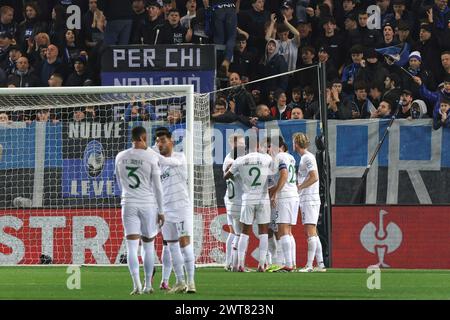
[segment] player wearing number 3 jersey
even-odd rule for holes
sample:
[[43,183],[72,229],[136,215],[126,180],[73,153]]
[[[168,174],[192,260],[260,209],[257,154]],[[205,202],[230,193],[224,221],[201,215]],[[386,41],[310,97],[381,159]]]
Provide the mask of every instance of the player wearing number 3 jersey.
[[245,263],[245,257],[248,245],[250,231],[253,223],[256,219],[259,229],[259,265],[258,270],[263,271],[266,264],[266,257],[268,249],[268,226],[270,222],[270,202],[268,192],[268,177],[273,174],[273,160],[268,154],[258,153],[256,145],[247,144],[249,153],[236,159],[229,170],[224,176],[225,180],[238,175],[242,182],[243,193],[240,220],[243,225],[241,234],[238,245],[238,271],[244,271]]
[[124,227],[127,245],[127,260],[134,287],[131,295],[142,294],[142,288],[139,271],[138,251],[141,238],[143,246],[143,256],[145,279],[144,293],[153,293],[151,277],[153,272],[155,251],[153,241],[158,231],[158,225],[164,224],[162,190],[158,157],[147,151],[147,137],[146,130],[139,126],[132,129],[132,137],[133,147],[119,153],[115,160],[115,175],[121,190],[122,222]]

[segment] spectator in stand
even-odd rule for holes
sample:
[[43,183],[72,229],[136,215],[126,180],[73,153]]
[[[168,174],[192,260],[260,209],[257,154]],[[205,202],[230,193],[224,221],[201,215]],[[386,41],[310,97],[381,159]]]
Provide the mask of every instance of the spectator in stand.
[[302,91],[300,87],[296,87],[292,89],[291,98],[291,100],[288,105],[291,109],[294,109],[295,107],[299,107],[300,105],[302,93]]
[[379,30],[375,29],[371,29],[367,28],[369,15],[365,10],[360,10],[358,13],[358,27],[356,30],[349,32],[349,47],[353,47],[355,45],[361,45],[366,48],[376,48],[380,47],[380,43],[382,42],[382,37]]
[[15,46],[10,46],[9,51],[9,55],[8,59],[1,64],[0,63],[0,68],[4,70],[7,76],[15,72],[16,68],[17,59],[18,59],[23,56],[22,53],[17,46],[13,45]]
[[302,109],[299,107],[294,107],[291,112],[291,116],[290,120],[299,120],[304,119],[304,117]]
[[47,24],[45,21],[41,21],[39,8],[37,3],[33,1],[26,4],[24,10],[24,14],[25,20],[20,23],[18,27],[17,40],[19,47],[25,52],[28,46],[28,42],[33,42],[34,36],[41,32],[47,32]]
[[350,12],[345,16],[344,25],[345,32],[345,36],[348,40],[349,35],[352,33],[356,32],[356,31],[358,28],[358,20],[356,14],[352,12]]
[[388,47],[397,45],[399,42],[395,35],[395,32],[394,25],[389,22],[387,22],[383,27],[383,39],[380,45],[380,48]]
[[372,82],[369,87],[369,98],[371,102],[374,106],[377,109],[381,101],[383,93],[383,87],[380,83]]
[[318,51],[318,58],[319,62],[324,63],[325,63],[326,69],[326,77],[327,81],[330,81],[338,77],[338,73],[336,69],[334,61],[330,60],[330,49],[327,47],[320,47]]
[[441,64],[442,66],[440,75],[438,77],[438,83],[441,83],[446,76],[450,74],[450,51],[443,51],[441,54]]
[[7,76],[5,72],[5,71],[2,70],[4,69],[0,69],[0,87],[5,87],[7,84]]
[[332,17],[328,17],[323,19],[320,23],[323,31],[323,34],[319,38],[316,44],[316,48],[323,47],[328,47],[330,58],[333,62],[337,69],[338,69],[344,64],[345,54],[347,50],[347,41],[344,37],[344,33],[336,32],[336,20]]
[[[171,10],[175,8],[176,8],[172,0],[162,0],[162,5],[161,14],[165,21],[166,20],[167,20]],[[180,12],[180,16],[181,18],[181,14]]]
[[[278,52],[285,60],[288,66],[288,71],[292,71],[295,70],[297,61],[298,48],[300,45],[300,35],[298,31],[290,24],[285,16],[283,15],[284,21],[277,24],[275,31],[275,25],[277,21],[276,14],[272,13],[270,24],[266,32],[266,40],[269,41],[272,37],[273,32],[276,31],[279,40],[277,40]],[[288,37],[290,32],[294,34],[293,40]]]
[[0,115],[0,123],[1,125],[10,124],[12,121],[9,120],[9,117],[7,113],[3,112],[1,112]]
[[252,8],[248,10],[240,11],[238,17],[238,22],[239,28],[245,31],[249,34],[248,45],[250,51],[257,55],[264,52],[266,42],[265,39],[265,25],[267,21],[270,21],[270,13],[265,8],[265,0],[250,0]]
[[433,130],[437,130],[442,127],[445,128],[450,128],[450,99],[448,98],[443,98],[440,103],[440,107],[438,111],[433,119]]
[[53,73],[58,73],[64,76],[66,75],[66,69],[62,61],[58,56],[59,50],[55,45],[49,45],[47,49],[46,56],[46,60],[42,61],[38,67],[36,71],[43,86],[48,86],[48,80]]
[[379,83],[383,82],[385,78],[389,75],[389,71],[383,66],[383,63],[379,62],[378,55],[374,49],[370,48],[365,52],[364,58],[366,59],[361,61],[360,66],[361,66],[358,71],[355,77],[356,81],[362,81],[366,83],[376,82]]
[[351,119],[365,119],[370,117],[371,110],[376,109],[368,98],[367,91],[367,87],[366,83],[362,82],[356,82],[354,88],[354,96],[346,101],[345,104],[348,109],[351,110]]
[[[311,85],[315,89],[317,89],[317,72],[312,68],[301,72],[294,73],[295,84],[301,87],[306,87],[304,86]],[[312,66],[316,63],[314,62],[316,55],[315,49],[312,46],[302,47],[301,54],[301,62],[298,66],[298,68],[307,68]]]
[[376,5],[380,8],[381,20],[381,25],[385,25],[387,23],[392,23],[395,21],[395,17],[392,11],[391,10],[391,5],[390,7],[391,1],[389,0],[376,0]]
[[431,114],[434,119],[438,116],[440,106],[440,102],[445,99],[450,99],[450,74],[448,74],[444,80],[444,85],[442,89],[437,91],[433,92],[427,89],[422,81],[418,76],[414,77],[414,81],[420,86],[420,94],[422,98],[426,101],[429,106],[433,106],[428,108],[428,114]]
[[276,120],[271,116],[271,112],[270,109],[267,105],[263,104],[261,104],[256,107],[256,117],[258,122],[263,122]]
[[206,33],[206,29],[205,12],[204,8],[200,8],[202,9],[197,10],[195,17],[193,17],[190,21],[193,34],[192,39],[192,43],[199,44],[206,44],[210,43],[210,39],[208,34]]
[[97,7],[97,0],[89,0],[89,10],[83,15],[82,20],[82,35],[85,42],[86,48],[90,51],[100,44],[103,43],[106,24],[106,18],[101,10]]
[[[295,27],[297,24],[297,20],[294,15],[294,4],[290,1],[283,1],[280,9],[281,15],[282,16],[284,16],[286,21],[291,25]],[[290,38],[296,34],[291,31],[290,35],[289,33],[289,38]]]
[[254,117],[250,118],[243,115],[237,115],[235,112],[235,103],[231,100],[229,103],[229,107],[227,108],[226,102],[221,100],[217,100],[215,104],[213,112],[211,118],[214,122],[223,123],[232,123],[238,121],[249,127],[255,126],[257,121]]
[[52,19],[49,25],[48,35],[50,39],[50,43],[54,44],[61,48],[64,46],[65,40],[65,30],[67,29],[66,16],[66,10],[63,5],[58,4],[53,7],[52,12]]
[[400,20],[397,24],[397,28],[396,35],[398,39],[401,44],[408,43],[411,47],[413,44],[413,40],[411,34],[411,27],[406,21]]
[[106,45],[125,45],[129,44],[132,25],[132,21],[133,13],[130,0],[98,0],[98,6],[103,12],[107,21],[104,36],[104,41]]
[[[310,21],[303,21],[298,24],[297,29],[299,31],[300,39],[300,43],[299,52],[302,52],[303,47],[308,47],[313,45],[312,34],[312,25]],[[298,62],[297,65],[298,67]]]
[[180,23],[180,14],[178,9],[171,9],[168,16],[166,23],[161,27],[159,36],[157,40],[157,44],[174,44],[189,43],[192,38],[192,29],[187,29],[183,27]]
[[384,119],[388,119],[392,117],[392,102],[388,100],[383,99],[380,103],[379,107],[374,111],[371,113],[371,117],[369,118],[377,118]]
[[420,52],[414,50],[409,56],[409,64],[407,68],[408,74],[405,72],[401,72],[402,84],[402,88],[408,90],[412,92],[413,98],[420,98],[419,87],[414,81],[413,76],[417,76],[421,78],[426,87],[430,90],[433,90],[436,86],[434,78],[430,71],[422,67],[422,60]]
[[424,67],[432,72],[433,75],[439,75],[440,71],[441,71],[440,58],[439,44],[436,37],[432,33],[433,25],[429,24],[421,24],[420,28],[419,37],[419,41],[412,47],[412,51],[419,51],[421,54],[423,68]]
[[404,21],[411,31],[414,25],[414,17],[406,8],[406,1],[404,0],[394,0],[392,1],[392,5],[394,16],[394,20],[390,22],[394,23],[397,26],[399,26],[400,21]]
[[53,73],[50,77],[48,81],[48,86],[51,87],[62,87],[63,83],[63,77],[62,75],[57,73]]
[[40,87],[41,83],[39,78],[31,72],[29,64],[28,57],[22,56],[17,60],[16,65],[16,69],[8,78],[8,86],[19,87]]
[[[288,66],[285,59],[278,53],[279,49],[278,42],[274,39],[270,39],[267,43],[264,57],[263,58],[260,63],[257,67],[257,73],[259,76],[259,78],[263,78],[281,74],[288,71]],[[267,80],[260,84],[260,90],[264,98],[268,96],[269,91],[273,91],[277,88],[282,88],[280,89],[286,90],[288,86],[288,76],[282,76]]]
[[6,64],[9,57],[9,52],[12,45],[12,41],[13,39],[11,34],[7,33],[1,33],[0,36],[0,65]]
[[180,22],[183,27],[187,29],[191,28],[191,20],[196,17],[197,7],[197,0],[187,0],[186,3],[187,14],[185,16],[181,17]]
[[228,94],[227,99],[229,101],[233,100],[235,104],[235,113],[238,115],[243,115],[249,117],[253,117],[256,109],[256,106],[251,93],[246,90],[244,86],[242,86],[242,82],[241,78],[239,74],[235,72],[229,74],[229,84],[231,88]]
[[253,54],[247,49],[247,39],[244,34],[239,34],[236,39],[237,43],[234,51],[232,63],[231,63],[229,68],[229,72],[236,72],[240,75],[242,79],[246,78],[248,80],[253,78],[255,63],[255,58]]
[[41,109],[43,110],[39,110],[36,114],[35,121],[38,122],[56,123],[60,122],[59,121],[54,113],[50,112],[52,111],[48,109]]
[[[352,115],[350,107],[345,105],[340,99],[338,91],[334,88],[333,88],[331,83],[327,84],[326,93],[327,115],[328,120],[329,119],[342,120],[351,119]],[[314,113],[315,113],[314,118],[319,120],[321,115],[320,110],[317,103]]]
[[413,95],[411,91],[407,90],[403,90],[400,99],[400,104],[401,108],[399,110],[397,118],[404,119],[411,119],[412,117],[411,113],[411,109],[413,101]]
[[132,97],[131,102],[127,107],[125,111],[124,118],[125,122],[136,121],[143,121],[156,120],[156,115],[154,107],[144,99],[139,102],[137,102],[135,97]]
[[17,34],[18,26],[16,22],[15,20],[14,22],[14,8],[10,6],[5,5],[5,6],[0,7],[0,34],[3,33],[7,33],[11,34],[13,38],[16,38]]
[[274,93],[274,98],[276,102],[276,104],[270,108],[272,117],[277,120],[289,120],[291,116],[291,110],[292,110],[287,104],[287,100],[286,93],[282,90],[277,89]]
[[215,44],[221,45],[225,45],[224,61],[220,65],[224,74],[227,74],[232,57],[236,39],[237,17],[237,13],[236,6],[239,7],[240,0],[203,0],[204,5],[207,10],[210,6],[213,11],[213,20],[214,25],[213,40]]
[[387,100],[391,102],[391,107],[393,112],[396,112],[397,107],[399,104],[400,97],[402,90],[401,79],[397,74],[393,73],[392,73],[387,76],[386,77],[384,81],[385,89],[382,99]]
[[43,60],[41,56],[41,49],[46,48],[51,44],[49,35],[46,33],[42,32],[35,35],[33,41],[31,41],[31,40],[27,42],[28,48],[27,46],[26,54],[29,59],[31,64],[35,66],[35,65],[39,64]]
[[352,63],[344,67],[342,75],[343,91],[348,94],[352,94],[350,93],[353,92],[353,84],[356,80],[356,76],[358,73],[362,63],[363,63],[363,55],[364,49],[362,45],[354,45],[350,50],[351,57]]
[[431,13],[431,19],[429,18],[431,24],[433,24],[435,28],[438,32],[442,32],[450,27],[448,27],[448,26],[450,19],[450,9],[448,5],[448,0],[435,0],[434,2],[434,6],[430,9]]
[[92,85],[92,80],[90,74],[87,69],[87,62],[85,56],[81,56],[74,60],[74,70],[68,77],[64,84],[64,86],[87,86]]
[[87,53],[83,45],[78,40],[78,35],[75,30],[67,30],[65,33],[65,42],[62,51],[62,57],[63,63],[67,64],[67,65],[72,71],[75,60],[82,56],[87,58]]
[[161,27],[165,24],[165,21],[163,15],[160,15],[161,5],[156,1],[150,1],[148,5],[148,9],[147,10],[148,14],[148,18],[142,26],[140,32],[139,32],[142,43],[151,45],[155,44],[158,40]]
[[303,112],[305,120],[306,119],[313,119],[315,114],[315,113],[318,109],[319,108],[318,103],[315,99],[315,94],[313,88],[309,86],[305,86],[303,90],[303,99],[300,104],[300,106]]
[[146,8],[145,1],[143,0],[133,0],[132,3],[132,8],[133,12],[132,17],[132,25],[130,39],[130,43],[133,44],[140,44],[142,43],[140,37],[140,31],[146,20],[148,16]]

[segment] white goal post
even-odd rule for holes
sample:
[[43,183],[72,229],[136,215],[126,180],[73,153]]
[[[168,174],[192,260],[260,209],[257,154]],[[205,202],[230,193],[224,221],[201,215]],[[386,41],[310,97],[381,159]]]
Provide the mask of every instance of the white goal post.
[[0,264],[120,264],[123,258],[125,249],[122,226],[118,224],[119,202],[115,182],[111,180],[111,161],[120,150],[130,146],[129,131],[134,125],[143,125],[148,130],[150,146],[153,130],[160,126],[167,126],[175,136],[176,150],[185,152],[188,161],[189,179],[189,188],[194,216],[194,248],[198,264],[222,263],[223,258],[221,245],[208,229],[215,227],[209,223],[218,215],[211,155],[210,99],[208,94],[194,94],[193,85],[172,85],[168,86],[118,86],[39,88],[14,88],[0,89],[0,113],[9,119],[0,123],[0,189]]

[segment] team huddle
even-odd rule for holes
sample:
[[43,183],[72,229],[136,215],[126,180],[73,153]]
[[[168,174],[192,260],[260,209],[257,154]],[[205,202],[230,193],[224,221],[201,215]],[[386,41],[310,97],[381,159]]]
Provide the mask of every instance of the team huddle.
[[[227,190],[224,198],[227,211],[227,219],[230,230],[226,245],[226,269],[230,271],[245,272],[245,260],[248,246],[250,231],[254,222],[258,224],[259,252],[259,259],[258,272],[291,272],[296,270],[296,244],[291,228],[296,225],[299,210],[300,211],[308,243],[307,265],[298,272],[326,271],[323,261],[322,248],[316,229],[320,210],[320,204],[318,174],[317,164],[315,158],[307,149],[309,145],[309,138],[304,133],[296,133],[293,138],[294,149],[302,156],[296,173],[296,162],[293,156],[288,153],[288,147],[281,137],[275,139],[267,138],[265,143],[251,143],[240,135],[233,135],[230,140],[231,151],[226,157],[223,165],[224,177],[227,183]],[[314,257],[318,266],[313,267]]]
[[[170,131],[165,128],[156,128],[156,151],[148,147],[146,130],[140,126],[132,129],[132,137],[133,147],[119,153],[115,160],[115,175],[121,190],[122,220],[126,237],[128,266],[133,282],[133,288],[131,295],[154,293],[152,283],[154,271],[155,253],[154,240],[160,230],[164,241],[162,259],[163,264],[161,289],[166,290],[170,293],[196,293],[194,278],[195,268],[195,260],[193,247],[191,240],[193,232],[191,202],[189,198],[187,179],[188,179],[187,163],[184,154],[173,151],[174,145]],[[140,279],[138,254],[140,241],[142,245],[142,256],[145,282],[143,286]],[[171,289],[168,282],[173,267],[176,279],[176,283]]]

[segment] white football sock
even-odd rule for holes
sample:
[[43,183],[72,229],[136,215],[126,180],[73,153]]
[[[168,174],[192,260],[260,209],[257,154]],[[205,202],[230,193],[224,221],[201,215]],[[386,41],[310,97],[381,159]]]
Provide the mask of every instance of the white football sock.
[[145,285],[148,289],[152,287],[152,278],[154,266],[155,256],[154,240],[150,242],[143,242],[142,248],[143,254],[142,256],[143,260],[145,279]]
[[176,280],[177,283],[183,282],[185,280],[183,268],[183,257],[181,251],[179,242],[178,241],[176,242],[168,242],[168,246],[170,251],[170,255],[174,272],[175,272]]
[[162,265],[162,282],[167,283],[168,285],[170,276],[172,269],[172,263],[170,254],[170,250],[168,246],[169,245],[163,245],[162,256],[161,255]]
[[249,236],[245,234],[241,234],[239,238],[238,249],[238,266],[245,268],[245,258],[248,245],[249,237]]
[[285,235],[280,238],[280,241],[284,257],[285,261],[284,265],[291,268],[293,266],[292,257],[291,240],[290,235]]
[[226,245],[226,267],[227,267],[232,264],[232,246],[235,235],[233,233],[229,233],[227,238]]
[[264,266],[266,263],[266,258],[268,250],[268,234],[260,234],[259,237],[259,266],[264,267]]
[[315,254],[315,258],[316,258],[317,265],[322,267],[324,266],[323,259],[322,247],[320,239],[317,235],[315,238],[316,238],[317,246]]
[[307,240],[308,244],[307,263],[307,267],[312,268],[316,250],[317,246],[316,237],[314,236],[310,237],[309,236]]
[[127,258],[128,266],[133,282],[134,289],[138,289],[141,290],[142,288],[139,272],[139,262],[138,258],[139,242],[141,240],[128,240],[126,241],[127,245]]
[[290,235],[291,243],[291,257],[293,266],[296,266],[296,243],[295,239],[293,235]]
[[188,283],[193,283],[194,281],[195,267],[195,259],[193,246],[194,245],[190,244],[180,249],[181,250],[184,258],[184,263],[187,275]]
[[268,258],[267,262],[270,266],[271,265],[273,264],[275,259],[276,259],[276,253],[277,245],[275,236],[273,236],[268,239],[269,243],[268,250]]
[[283,250],[282,245],[280,240],[275,240],[276,244],[276,256],[274,260],[273,258],[273,262],[278,265],[282,265],[285,264]]
[[235,235],[232,245],[232,265],[234,269],[238,267],[238,245],[240,237],[240,235]]

